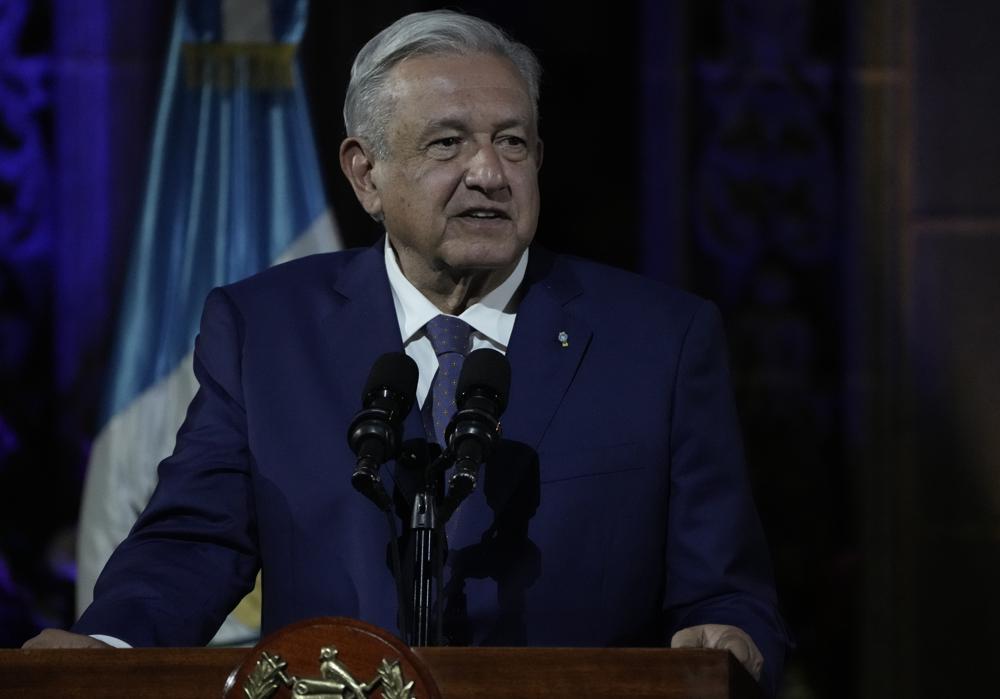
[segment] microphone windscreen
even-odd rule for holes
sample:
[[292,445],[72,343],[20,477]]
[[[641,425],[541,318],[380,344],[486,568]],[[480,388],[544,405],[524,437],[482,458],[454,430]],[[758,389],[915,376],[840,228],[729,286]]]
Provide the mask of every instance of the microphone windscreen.
[[418,369],[415,361],[403,352],[394,352],[381,355],[374,363],[368,377],[362,397],[366,405],[369,396],[375,392],[386,390],[396,395],[398,399],[402,401],[402,414],[408,414],[414,400],[418,378]]
[[511,374],[510,363],[504,355],[494,350],[486,348],[481,348],[470,353],[464,361],[456,390],[456,401],[460,408],[464,398],[470,391],[484,391],[493,395],[498,403],[498,415],[503,413],[507,405]]

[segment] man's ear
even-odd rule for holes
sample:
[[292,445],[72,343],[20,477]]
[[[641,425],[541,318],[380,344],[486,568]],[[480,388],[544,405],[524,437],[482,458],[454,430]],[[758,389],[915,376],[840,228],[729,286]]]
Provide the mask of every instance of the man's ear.
[[536,147],[536,169],[539,170],[541,169],[543,158],[544,145],[542,139],[538,137]]
[[356,196],[367,213],[377,220],[381,220],[382,212],[382,204],[380,195],[373,180],[372,173],[375,163],[370,147],[363,141],[355,137],[348,137],[342,142],[339,153],[341,169],[354,190]]

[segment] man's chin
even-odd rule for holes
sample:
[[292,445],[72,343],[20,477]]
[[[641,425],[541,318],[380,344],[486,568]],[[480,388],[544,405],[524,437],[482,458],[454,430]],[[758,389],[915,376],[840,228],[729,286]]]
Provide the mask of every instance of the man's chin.
[[442,267],[457,276],[495,272],[511,272],[520,260],[524,248],[502,254],[478,254],[454,255],[443,258]]
[[441,259],[447,267],[455,271],[478,272],[511,269],[517,264],[528,244],[520,240],[509,238],[505,240],[492,239],[455,241],[444,246],[441,252]]

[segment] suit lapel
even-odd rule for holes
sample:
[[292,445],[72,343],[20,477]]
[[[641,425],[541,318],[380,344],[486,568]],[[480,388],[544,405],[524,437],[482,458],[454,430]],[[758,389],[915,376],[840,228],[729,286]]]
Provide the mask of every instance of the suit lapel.
[[382,242],[358,254],[338,277],[333,286],[339,302],[324,321],[329,339],[329,357],[333,375],[338,377],[343,403],[353,412],[361,408],[361,395],[366,379],[375,360],[384,353],[403,350],[399,329],[384,263]]
[[518,313],[507,355],[511,365],[512,381],[509,406],[502,423],[505,437],[526,444],[536,451],[584,356],[592,335],[592,330],[586,322],[566,309],[567,302],[583,293],[579,282],[564,265],[559,265],[552,254],[534,247],[531,252],[525,291],[518,308]]

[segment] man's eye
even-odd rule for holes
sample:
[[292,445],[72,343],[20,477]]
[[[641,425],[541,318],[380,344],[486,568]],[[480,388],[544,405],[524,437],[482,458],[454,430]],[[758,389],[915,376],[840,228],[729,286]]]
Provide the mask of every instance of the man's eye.
[[512,161],[517,161],[525,159],[528,155],[528,145],[526,140],[520,136],[512,135],[506,135],[497,139],[497,149],[506,158]]
[[528,150],[527,142],[524,138],[514,135],[501,136],[497,141],[497,146],[500,151],[506,154],[506,158],[519,159],[526,157]]
[[522,147],[526,146],[526,142],[523,138],[516,136],[504,136],[499,139],[501,144],[506,146],[513,147]]
[[460,144],[460,140],[458,137],[446,137],[433,141],[430,145],[433,147],[452,148]]

